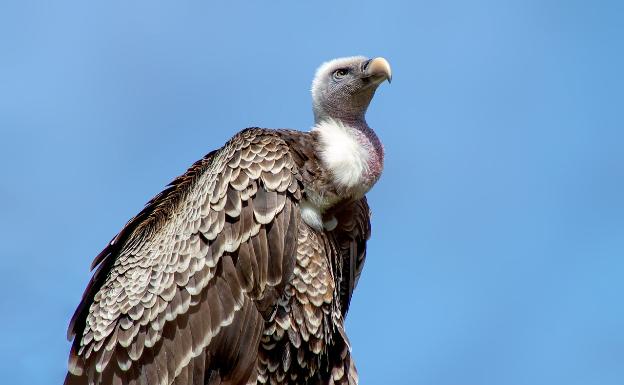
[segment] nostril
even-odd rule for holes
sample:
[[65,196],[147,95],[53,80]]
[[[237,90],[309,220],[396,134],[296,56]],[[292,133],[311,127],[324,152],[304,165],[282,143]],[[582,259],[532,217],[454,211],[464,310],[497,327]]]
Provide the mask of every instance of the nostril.
[[362,71],[365,72],[369,65],[372,60],[373,59],[369,59],[364,62],[363,61],[362,67]]

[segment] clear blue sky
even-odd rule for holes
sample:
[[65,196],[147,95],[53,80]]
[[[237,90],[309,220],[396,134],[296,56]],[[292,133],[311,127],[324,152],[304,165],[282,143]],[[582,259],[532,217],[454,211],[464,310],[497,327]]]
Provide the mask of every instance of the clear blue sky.
[[368,260],[348,318],[348,329],[363,384],[489,385],[624,384],[624,1],[284,1],[240,2],[68,1],[3,1],[0,5],[0,272],[0,373],[5,384],[59,384],[64,375],[69,344],[65,339],[66,326],[88,280],[91,259],[145,202],[202,155],[224,143],[234,132],[251,125],[308,130],[312,122],[309,87],[316,66],[329,58],[358,54],[387,57],[394,68],[394,83],[380,87],[367,118],[383,140],[387,153],[385,174],[369,196],[374,215]]

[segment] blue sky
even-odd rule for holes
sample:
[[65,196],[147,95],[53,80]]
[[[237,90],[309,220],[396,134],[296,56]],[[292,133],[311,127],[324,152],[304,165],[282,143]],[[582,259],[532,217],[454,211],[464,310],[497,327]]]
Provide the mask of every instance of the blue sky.
[[624,382],[624,80],[624,2],[609,1],[384,1],[278,1],[186,2],[123,1],[89,2],[4,1],[0,5],[0,214],[1,328],[0,371],[6,384],[59,384],[64,374],[69,343],[65,339],[66,326],[88,280],[90,262],[112,236],[163,186],[197,159],[246,126],[310,128],[312,121],[309,88],[315,68],[325,59],[358,54],[387,57],[394,69],[393,84],[380,87],[367,118],[383,140],[387,152],[385,174],[369,196],[374,215],[368,260],[348,317],[348,329],[363,384],[491,385],[620,384]]

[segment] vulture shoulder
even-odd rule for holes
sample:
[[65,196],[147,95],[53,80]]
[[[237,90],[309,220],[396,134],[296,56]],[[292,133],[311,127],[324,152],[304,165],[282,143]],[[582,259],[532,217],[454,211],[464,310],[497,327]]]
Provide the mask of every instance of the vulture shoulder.
[[[298,204],[302,196],[302,178],[295,158],[300,158],[277,131],[252,128],[238,133],[224,147],[205,156],[148,203],[145,208],[124,227],[95,259],[92,266],[96,270],[70,323],[68,335],[73,341],[66,384],[108,383],[115,384],[205,384],[221,377],[234,384],[243,381],[255,369],[257,349],[265,320],[270,316],[293,270],[300,214]],[[344,237],[340,237],[341,251],[349,249],[351,272],[349,295],[357,277],[358,261],[364,256],[358,245],[352,250]],[[368,237],[365,225],[358,240]]]

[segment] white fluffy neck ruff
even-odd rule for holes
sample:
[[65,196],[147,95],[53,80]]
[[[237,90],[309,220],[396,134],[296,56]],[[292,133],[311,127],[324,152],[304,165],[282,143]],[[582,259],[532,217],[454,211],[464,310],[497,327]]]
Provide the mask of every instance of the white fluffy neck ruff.
[[364,135],[356,129],[350,127],[339,121],[331,119],[327,119],[316,124],[312,130],[318,132],[319,140],[319,156],[322,163],[325,167],[331,173],[333,180],[337,187],[348,190],[363,187],[365,176],[368,172],[370,152],[363,142]]
[[[354,128],[350,127],[339,121],[331,119],[326,119],[316,124],[311,131],[318,133],[318,142],[317,155],[323,167],[329,172],[330,182],[347,197],[363,196],[372,185],[367,179],[370,157],[369,146],[365,146],[367,142],[365,135]],[[314,192],[310,191],[308,199],[304,200],[301,204],[302,219],[310,226],[319,231],[323,230],[332,231],[338,223],[334,217],[324,219],[324,212],[335,203],[321,192]]]

